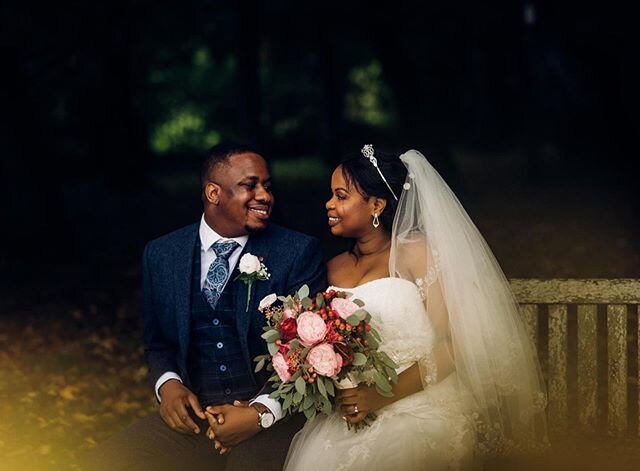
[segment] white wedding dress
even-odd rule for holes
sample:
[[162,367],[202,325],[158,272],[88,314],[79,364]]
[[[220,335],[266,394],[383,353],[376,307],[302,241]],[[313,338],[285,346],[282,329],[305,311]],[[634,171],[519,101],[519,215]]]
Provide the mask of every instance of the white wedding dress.
[[[421,391],[391,404],[377,411],[378,416],[371,426],[356,432],[348,429],[340,413],[336,412],[329,416],[319,415],[295,435],[289,450],[284,470],[290,471],[311,469],[384,471],[471,469],[475,467],[474,454],[475,434],[454,372],[436,384],[430,385]],[[335,288],[349,292],[365,303],[364,308],[372,315],[372,323],[382,337],[381,348],[400,366],[399,373],[425,358],[424,354],[433,343],[434,333],[417,286],[411,282],[400,278],[384,278],[368,282],[355,288]]]

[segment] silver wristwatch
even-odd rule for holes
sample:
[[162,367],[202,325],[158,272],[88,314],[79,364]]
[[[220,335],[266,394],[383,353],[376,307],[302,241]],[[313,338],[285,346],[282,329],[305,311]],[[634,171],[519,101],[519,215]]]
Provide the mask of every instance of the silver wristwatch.
[[264,409],[262,412],[259,407],[256,407],[256,403],[253,404],[253,407],[258,411],[258,424],[262,429],[266,429],[272,426],[275,422],[275,416],[266,406],[262,405]]

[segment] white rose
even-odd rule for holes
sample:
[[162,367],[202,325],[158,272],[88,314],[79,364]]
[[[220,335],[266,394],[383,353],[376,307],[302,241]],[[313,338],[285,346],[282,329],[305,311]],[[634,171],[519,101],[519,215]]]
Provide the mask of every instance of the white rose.
[[241,257],[239,264],[239,269],[241,273],[250,274],[255,273],[260,271],[261,267],[261,263],[259,259],[255,256],[249,253],[247,253]]
[[259,303],[258,311],[262,311],[270,306],[277,300],[277,296],[275,293],[271,293],[263,298]]

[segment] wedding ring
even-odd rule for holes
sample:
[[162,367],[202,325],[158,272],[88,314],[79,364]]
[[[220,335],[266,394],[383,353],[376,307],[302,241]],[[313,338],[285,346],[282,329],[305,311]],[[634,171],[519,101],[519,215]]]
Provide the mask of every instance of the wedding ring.
[[359,412],[358,407],[356,404],[354,407],[354,414],[358,414]]

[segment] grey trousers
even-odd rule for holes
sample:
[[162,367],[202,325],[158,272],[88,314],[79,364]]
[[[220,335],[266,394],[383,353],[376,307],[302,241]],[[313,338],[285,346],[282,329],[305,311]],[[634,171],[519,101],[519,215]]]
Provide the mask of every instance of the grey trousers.
[[173,431],[166,425],[158,414],[153,414],[107,440],[85,455],[81,463],[86,471],[102,470],[117,471],[125,470],[158,471],[172,470],[203,471],[241,470],[280,471],[284,464],[289,445],[294,435],[304,424],[304,417],[301,413],[278,422],[269,429],[261,432],[224,455],[219,455],[205,434],[209,424],[193,416],[202,431],[197,435],[186,435]]

